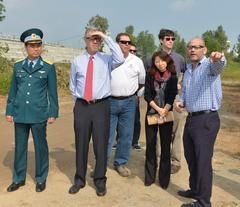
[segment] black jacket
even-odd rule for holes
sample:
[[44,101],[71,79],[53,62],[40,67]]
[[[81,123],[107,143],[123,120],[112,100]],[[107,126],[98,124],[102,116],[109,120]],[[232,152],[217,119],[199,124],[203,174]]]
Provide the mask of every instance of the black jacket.
[[[167,81],[166,87],[164,92],[165,98],[165,104],[169,104],[172,106],[170,110],[172,110],[174,101],[178,91],[177,90],[177,82],[178,80],[176,75],[171,75],[171,76]],[[149,104],[155,98],[156,94],[154,87],[154,77],[148,73],[147,73],[145,81],[145,87],[144,98],[148,104],[147,111],[147,114],[151,108],[151,107]]]

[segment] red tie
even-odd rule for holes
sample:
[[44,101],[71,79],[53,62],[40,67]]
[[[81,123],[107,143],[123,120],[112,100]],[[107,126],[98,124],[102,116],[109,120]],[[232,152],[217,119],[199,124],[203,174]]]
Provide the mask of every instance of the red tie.
[[86,79],[85,86],[84,95],[84,99],[89,102],[91,99],[92,101],[92,95],[93,79],[93,56],[91,56],[90,55],[88,64],[87,68]]

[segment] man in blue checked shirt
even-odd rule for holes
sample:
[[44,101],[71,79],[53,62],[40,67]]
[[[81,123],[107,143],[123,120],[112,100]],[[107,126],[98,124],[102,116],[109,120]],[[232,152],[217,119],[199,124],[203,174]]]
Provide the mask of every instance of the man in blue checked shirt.
[[217,52],[212,52],[210,58],[206,58],[205,55],[207,51],[204,40],[201,38],[193,38],[188,45],[188,52],[191,63],[188,66],[184,76],[183,85],[183,93],[180,101],[176,103],[176,111],[181,112],[184,106],[188,112],[188,115],[185,126],[183,138],[185,159],[186,158],[190,174],[189,183],[190,189],[185,191],[177,191],[180,196],[196,199],[196,202],[181,205],[184,207],[211,207],[211,203],[210,201],[212,189],[212,160],[214,145],[220,126],[220,120],[217,112],[220,107],[222,96],[221,82],[220,75],[226,63],[226,60],[223,53]]

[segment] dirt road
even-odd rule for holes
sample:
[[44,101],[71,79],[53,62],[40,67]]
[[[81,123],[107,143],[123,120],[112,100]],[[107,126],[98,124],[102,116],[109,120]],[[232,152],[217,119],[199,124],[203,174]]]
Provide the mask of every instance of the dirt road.
[[[5,122],[4,116],[5,98],[0,98],[0,147],[0,207],[41,207],[45,206],[52,207],[60,207],[64,206],[71,207],[83,206],[90,207],[94,206],[103,207],[129,207],[133,206],[140,207],[144,206],[159,207],[177,207],[186,202],[190,202],[192,200],[182,198],[176,195],[178,190],[188,188],[188,172],[185,159],[182,159],[182,168],[180,172],[172,176],[170,185],[167,190],[162,190],[157,183],[149,187],[145,187],[143,182],[144,178],[144,167],[145,141],[144,129],[142,129],[140,142],[143,147],[143,151],[132,151],[130,161],[128,167],[132,170],[132,175],[128,178],[121,177],[112,169],[112,161],[108,169],[107,174],[108,179],[107,186],[108,192],[105,197],[97,197],[94,188],[93,182],[89,175],[90,170],[94,168],[94,160],[92,146],[90,147],[87,177],[87,185],[75,195],[68,194],[68,190],[72,183],[75,170],[75,160],[74,139],[72,123],[72,101],[70,96],[62,96],[60,99],[61,114],[56,123],[48,126],[48,138],[50,154],[50,167],[46,190],[41,193],[35,193],[34,172],[34,152],[32,138],[29,139],[28,172],[26,185],[16,192],[8,193],[6,191],[7,186],[11,183],[11,171],[14,153],[13,125]],[[229,89],[231,93],[227,93],[226,97],[232,102],[232,110],[227,110],[229,105],[229,101],[223,105],[221,112],[222,127],[217,140],[215,151],[213,164],[214,170],[214,181],[212,201],[214,207],[233,207],[240,206],[240,126],[239,112],[236,106],[239,108],[240,97],[237,92]],[[142,112],[141,117],[143,122],[145,107],[144,100],[141,103]],[[225,88],[226,92],[229,88]]]

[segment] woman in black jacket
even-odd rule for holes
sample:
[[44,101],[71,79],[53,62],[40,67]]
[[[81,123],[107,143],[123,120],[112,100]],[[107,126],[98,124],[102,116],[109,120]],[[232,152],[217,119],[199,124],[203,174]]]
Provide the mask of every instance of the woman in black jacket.
[[[166,116],[169,111],[172,111],[173,105],[174,100],[177,93],[177,80],[175,68],[174,63],[172,59],[165,51],[160,51],[153,54],[152,61],[152,67],[148,71],[146,76],[145,85],[145,92],[144,97],[148,104],[147,109],[147,113],[146,115],[155,113],[160,115],[161,117]],[[146,118],[145,120],[146,142],[146,149],[145,172],[145,185],[148,186],[155,182],[157,167],[156,145],[157,141],[157,136],[158,128],[160,134],[161,152],[159,172],[159,181],[160,185],[164,190],[168,187],[170,179],[171,164],[170,161],[170,148],[173,122],[168,122],[161,124],[152,125],[148,125]]]

